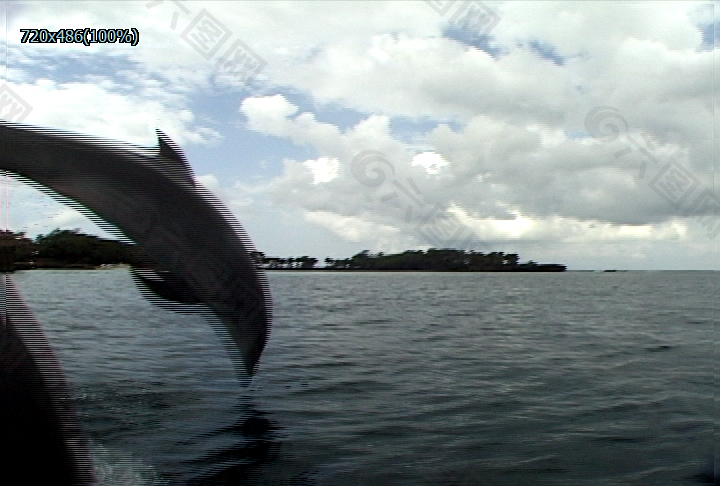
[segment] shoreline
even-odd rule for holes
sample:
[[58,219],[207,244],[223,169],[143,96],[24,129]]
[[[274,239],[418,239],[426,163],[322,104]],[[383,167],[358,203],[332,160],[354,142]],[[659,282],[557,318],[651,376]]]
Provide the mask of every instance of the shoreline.
[[[465,273],[524,273],[529,272],[542,273],[546,273],[550,272],[555,273],[568,271],[565,266],[540,266],[533,268],[498,269],[478,270],[456,269],[359,269],[337,268],[263,268],[263,270],[270,272],[276,271],[299,272],[311,272],[315,271],[328,272],[413,272],[417,273],[440,272]],[[124,268],[131,268],[131,264],[105,264],[98,266],[83,264],[72,264],[50,263],[38,265],[33,265],[22,262],[13,265],[10,269],[4,267],[1,271],[5,272],[35,270],[108,270]]]
[[68,264],[57,262],[45,262],[38,265],[26,262],[18,262],[8,266],[0,266],[0,271],[7,273],[7,272],[33,270],[107,270],[121,268],[131,268],[130,264],[123,263],[113,264],[103,264],[99,266],[86,264]]
[[327,268],[298,268],[294,269],[282,268],[264,268],[265,271],[287,271],[291,272],[302,271],[317,271],[340,272],[420,272],[424,273],[431,272],[473,273],[516,273],[537,272],[541,273],[556,272],[566,272],[567,270],[564,266],[561,268],[544,268],[536,269],[524,268],[518,269],[478,270],[456,269],[349,269]]

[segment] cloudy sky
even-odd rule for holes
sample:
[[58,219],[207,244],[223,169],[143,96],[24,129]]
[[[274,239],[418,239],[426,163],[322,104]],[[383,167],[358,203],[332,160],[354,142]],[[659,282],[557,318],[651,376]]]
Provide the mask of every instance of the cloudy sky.
[[[236,215],[260,251],[277,256],[347,257],[362,250],[391,252],[439,247],[520,253],[521,260],[564,263],[571,269],[717,269],[714,250],[720,231],[720,193],[716,196],[713,111],[717,109],[714,52],[717,4],[706,2],[661,2],[295,1],[145,1],[9,2],[2,3],[0,119],[40,126],[59,128],[150,146],[156,145],[155,128],[160,128],[183,148],[198,180],[218,195]],[[106,235],[87,219],[29,187],[8,178],[1,191],[4,226],[34,236],[61,226]],[[135,29],[136,43],[59,44],[23,43],[21,29],[67,29]]]

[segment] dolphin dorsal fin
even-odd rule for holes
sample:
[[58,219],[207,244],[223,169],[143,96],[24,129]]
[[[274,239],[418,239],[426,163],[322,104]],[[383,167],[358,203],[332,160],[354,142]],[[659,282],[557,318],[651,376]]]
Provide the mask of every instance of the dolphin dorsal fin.
[[175,182],[182,185],[187,185],[194,186],[193,173],[184,155],[179,147],[164,133],[160,130],[156,129],[159,149],[156,168]]

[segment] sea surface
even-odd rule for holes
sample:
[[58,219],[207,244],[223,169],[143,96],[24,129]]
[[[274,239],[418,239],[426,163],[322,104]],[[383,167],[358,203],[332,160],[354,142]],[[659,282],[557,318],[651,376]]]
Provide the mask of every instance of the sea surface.
[[13,280],[45,330],[71,381],[102,485],[474,485],[700,485],[712,470],[714,394],[715,290],[720,282],[719,272],[407,273],[268,272],[274,303],[274,329],[254,379],[238,378],[220,339],[200,314],[176,314],[145,301],[124,269],[91,271],[51,270],[15,272]]

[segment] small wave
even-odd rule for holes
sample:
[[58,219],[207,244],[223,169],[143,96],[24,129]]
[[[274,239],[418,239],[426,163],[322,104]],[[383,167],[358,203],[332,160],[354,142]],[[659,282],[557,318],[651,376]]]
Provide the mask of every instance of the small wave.
[[161,477],[154,467],[133,456],[131,453],[112,450],[96,443],[92,442],[90,448],[95,465],[94,470],[99,486],[163,486],[171,484]]

